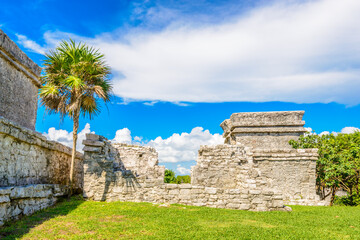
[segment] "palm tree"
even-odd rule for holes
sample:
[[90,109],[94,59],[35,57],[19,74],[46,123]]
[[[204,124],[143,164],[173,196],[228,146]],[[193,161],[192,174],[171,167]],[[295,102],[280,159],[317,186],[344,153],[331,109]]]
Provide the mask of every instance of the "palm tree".
[[103,100],[106,104],[110,99],[112,87],[109,80],[110,69],[105,62],[104,57],[98,50],[83,43],[76,44],[71,38],[69,41],[62,41],[60,45],[54,50],[50,50],[44,61],[44,74],[41,79],[42,86],[40,92],[41,103],[49,114],[58,113],[61,117],[61,122],[67,114],[73,121],[73,144],[69,178],[70,192],[69,197],[73,192],[74,165],[76,152],[77,135],[80,115],[87,116],[91,118],[100,112],[99,101]]

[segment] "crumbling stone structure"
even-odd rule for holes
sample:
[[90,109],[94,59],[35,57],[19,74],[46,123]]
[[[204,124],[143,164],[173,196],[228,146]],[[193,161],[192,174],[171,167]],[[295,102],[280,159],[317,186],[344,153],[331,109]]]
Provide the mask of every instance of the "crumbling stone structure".
[[10,120],[24,127],[34,130],[36,121],[37,109],[37,103],[38,99],[37,97],[38,89],[40,86],[39,77],[42,69],[30,59],[0,28],[0,116]]
[[185,204],[189,205],[213,207],[263,211],[268,210],[283,210],[283,206],[282,195],[268,189],[256,187],[250,189],[231,187],[225,189],[221,186],[213,185],[206,186],[193,184],[164,184],[164,174],[165,168],[158,165],[158,159],[156,151],[152,148],[148,147],[119,144],[113,144],[105,138],[101,136],[93,134],[87,134],[87,138],[84,142],[84,197],[90,199],[101,201],[127,201],[165,203],[163,202]]
[[157,155],[154,148],[113,144],[102,136],[89,133],[84,143],[84,197],[95,200],[118,201],[141,201],[161,203],[165,202],[201,206],[259,211],[276,210],[285,210],[284,204],[294,204],[313,205],[322,204],[315,193],[315,171],[317,156],[317,149],[292,149],[288,145],[289,139],[297,139],[304,131],[302,117],[304,112],[297,111],[293,112],[243,113],[233,114],[229,120],[225,120],[221,125],[224,130],[225,144],[214,146],[201,146],[196,166],[192,167],[191,184],[167,184],[163,182],[164,168],[158,166]]
[[[66,194],[70,168],[71,154],[71,149],[57,142],[49,141],[39,133],[34,131],[36,118],[37,104],[37,94],[40,84],[38,80],[41,68],[33,62],[0,30],[0,226],[6,222],[34,212],[52,205],[56,202],[57,198]],[[75,184],[78,189],[82,190],[83,173],[82,154],[78,153],[76,158],[75,173]]]
[[113,144],[104,137],[94,134],[87,134],[87,139],[83,141],[84,146],[84,197],[96,200],[114,200],[139,201],[147,196],[147,191],[162,185],[164,181],[164,174],[165,168],[162,166],[158,166],[158,155],[154,148],[122,144]]
[[[221,125],[224,131],[223,136],[226,144],[217,146],[216,148],[204,146],[200,148],[197,164],[192,170],[192,183],[204,185],[214,184],[225,187],[232,186],[250,188],[248,187],[260,186],[283,193],[283,198],[286,204],[299,204],[310,205],[317,204],[319,199],[316,193],[316,171],[317,149],[293,149],[289,143],[291,139],[297,140],[301,134],[306,132],[305,128],[303,127],[305,123],[302,119],[305,111],[286,111],[284,112],[269,112],[235,113],[231,115],[230,119],[225,120]],[[242,151],[237,150],[242,147]]]

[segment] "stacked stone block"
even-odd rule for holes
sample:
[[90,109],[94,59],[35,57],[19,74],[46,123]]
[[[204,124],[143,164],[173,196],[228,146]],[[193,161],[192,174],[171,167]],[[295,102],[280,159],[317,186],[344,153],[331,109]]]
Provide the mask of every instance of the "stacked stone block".
[[58,197],[64,195],[68,192],[68,188],[66,186],[54,184],[34,184],[36,185],[18,186],[8,187],[4,188],[0,188],[0,226],[4,224],[6,221],[15,220],[24,215],[29,215],[35,212],[48,207],[56,203]]
[[299,136],[305,133],[306,129],[303,127],[305,123],[302,119],[305,111],[284,111],[282,112],[257,112],[235,113],[231,115],[230,119],[227,119],[220,125],[224,131],[223,136],[225,139],[225,143],[234,145],[240,143],[248,147],[258,148],[262,149],[267,148],[275,149],[284,148],[290,149],[289,140],[297,140]]

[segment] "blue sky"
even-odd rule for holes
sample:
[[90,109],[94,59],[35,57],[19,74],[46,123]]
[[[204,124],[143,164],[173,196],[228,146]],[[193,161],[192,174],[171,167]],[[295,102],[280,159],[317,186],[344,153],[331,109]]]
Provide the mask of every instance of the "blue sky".
[[[310,127],[319,133],[326,131],[340,132],[346,127],[360,128],[360,25],[360,4],[358,0],[278,1],[102,1],[58,1],[53,0],[21,1],[4,0],[0,9],[0,26],[37,64],[42,65],[43,53],[56,46],[59,40],[70,37],[91,44],[104,52],[113,73],[112,78],[115,96],[95,120],[81,119],[80,124],[83,133],[93,131],[108,138],[140,144],[148,144],[158,149],[161,163],[179,173],[188,173],[190,166],[195,164],[196,152],[200,144],[215,144],[221,141],[219,124],[234,112],[265,111],[305,110],[306,127]],[[70,144],[71,121],[67,118],[60,126],[58,117],[44,114],[44,109],[39,107],[36,129],[53,139]]]

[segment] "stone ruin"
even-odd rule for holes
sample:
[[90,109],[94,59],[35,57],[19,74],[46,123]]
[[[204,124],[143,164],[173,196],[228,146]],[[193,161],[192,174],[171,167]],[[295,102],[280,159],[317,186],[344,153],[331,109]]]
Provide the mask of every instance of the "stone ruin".
[[[84,155],[77,153],[75,168],[75,184],[79,191],[83,190],[84,198],[103,201],[126,201],[164,203],[177,203],[190,205],[259,211],[278,210],[286,210],[283,204],[322,205],[315,191],[315,171],[317,156],[317,149],[292,149],[288,143],[289,139],[296,139],[305,132],[302,119],[304,112],[235,113],[221,124],[224,131],[225,144],[214,146],[201,146],[196,166],[192,167],[191,184],[164,184],[164,174],[165,168],[158,165],[158,155],[154,148],[112,143],[103,137],[95,134],[88,134],[84,144]],[[39,78],[41,70],[7,35],[0,30],[0,226],[7,222],[55,204],[58,198],[67,194],[71,155],[71,149],[57,142],[47,140],[44,136],[34,131],[35,127],[37,107],[37,93],[40,86]]]
[[153,148],[147,147],[112,143],[102,136],[89,133],[84,143],[84,198],[103,201],[126,201],[164,203],[177,203],[189,205],[259,211],[278,210],[286,210],[284,204],[316,205],[323,205],[316,193],[316,172],[317,149],[292,149],[288,142],[292,139],[296,140],[302,134],[306,132],[302,118],[304,111],[236,113],[220,125],[224,131],[225,144],[214,146],[201,146],[198,154],[197,165],[192,167],[191,178],[191,184],[164,184],[164,167],[158,165],[158,157],[156,152]]

